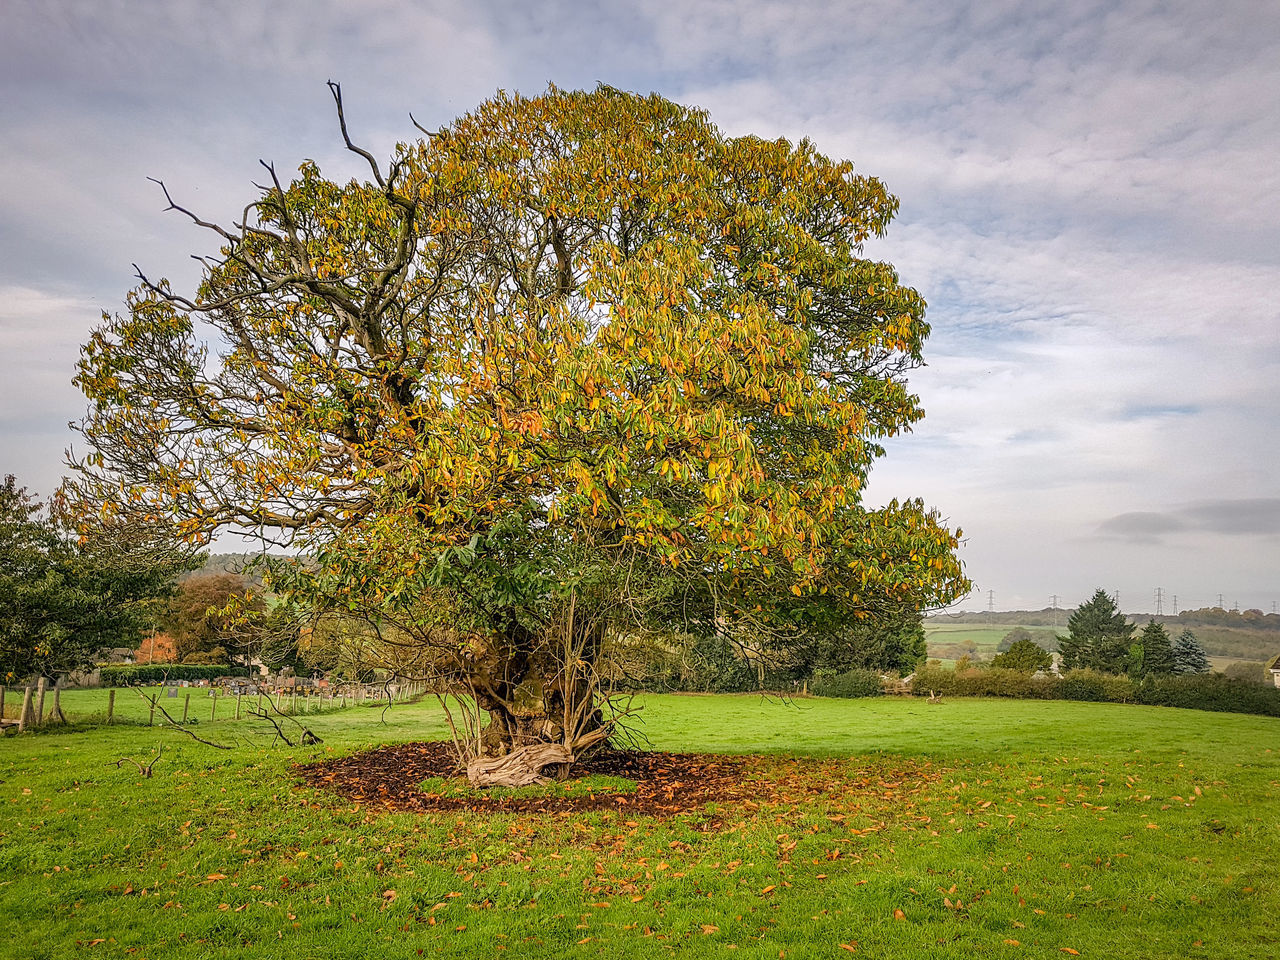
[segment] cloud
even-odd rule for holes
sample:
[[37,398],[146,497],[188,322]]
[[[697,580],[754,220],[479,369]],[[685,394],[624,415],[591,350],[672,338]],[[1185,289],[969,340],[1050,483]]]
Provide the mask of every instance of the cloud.
[[1100,524],[1099,531],[1104,535],[1141,543],[1158,543],[1162,535],[1184,529],[1186,524],[1175,516],[1152,512],[1131,512],[1112,517]]
[[1215,533],[1229,535],[1272,535],[1280,533],[1280,498],[1258,498],[1243,500],[1207,500],[1188,505],[1181,513],[1198,528]]
[[1111,517],[1099,523],[1098,534],[1104,537],[1126,540],[1137,543],[1160,543],[1165,535],[1187,531],[1235,537],[1246,536],[1270,537],[1280,533],[1280,498],[1253,498],[1249,499],[1225,499],[1197,501],[1169,512],[1130,512]]

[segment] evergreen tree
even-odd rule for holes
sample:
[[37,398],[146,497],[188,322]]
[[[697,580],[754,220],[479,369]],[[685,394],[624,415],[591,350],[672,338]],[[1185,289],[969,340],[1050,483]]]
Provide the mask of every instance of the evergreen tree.
[[1079,607],[1068,619],[1068,635],[1059,637],[1059,649],[1062,656],[1062,666],[1067,669],[1090,668],[1112,673],[1123,673],[1127,665],[1134,627],[1116,607],[1115,602],[1102,588],[1098,588],[1091,599]]
[[1209,662],[1204,650],[1193,632],[1186,628],[1172,644],[1173,672],[1180,674],[1197,674],[1209,672]]
[[1173,648],[1169,637],[1162,624],[1156,622],[1152,618],[1141,634],[1140,640],[1143,650],[1141,676],[1167,674],[1175,672],[1175,660]]

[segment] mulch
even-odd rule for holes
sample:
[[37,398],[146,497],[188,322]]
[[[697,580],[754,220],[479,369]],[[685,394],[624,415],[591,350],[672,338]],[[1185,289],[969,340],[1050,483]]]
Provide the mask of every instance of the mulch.
[[[308,785],[332,791],[352,801],[389,810],[418,812],[449,811],[531,813],[564,813],[612,809],[629,815],[668,816],[705,807],[709,802],[732,803],[755,809],[780,787],[776,780],[751,778],[749,757],[637,751],[601,752],[581,760],[574,770],[581,775],[594,774],[626,778],[637,783],[634,793],[605,791],[575,795],[514,796],[485,794],[479,791],[462,796],[427,793],[420,787],[424,779],[457,776],[457,760],[448,742],[423,742],[390,745],[344,757],[304,764],[294,768]],[[797,787],[809,794],[824,792],[821,782],[791,780],[786,793],[793,798]]]

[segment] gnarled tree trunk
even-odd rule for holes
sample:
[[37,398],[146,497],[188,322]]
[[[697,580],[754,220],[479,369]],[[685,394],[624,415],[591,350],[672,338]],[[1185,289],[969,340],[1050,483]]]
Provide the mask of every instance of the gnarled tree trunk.
[[569,632],[566,642],[548,642],[529,631],[515,630],[475,649],[465,677],[474,692],[476,705],[489,715],[489,723],[480,731],[474,757],[467,762],[469,780],[476,786],[518,786],[564,778],[579,755],[607,739],[610,730],[599,702],[597,666],[602,630]]

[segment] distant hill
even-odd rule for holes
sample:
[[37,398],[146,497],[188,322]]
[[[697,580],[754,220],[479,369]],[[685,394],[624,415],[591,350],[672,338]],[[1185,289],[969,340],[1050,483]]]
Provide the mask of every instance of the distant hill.
[[1064,631],[1067,617],[1074,612],[1074,608],[1050,608],[1034,611],[1021,610],[1009,611],[985,611],[936,614],[927,618],[928,622],[979,624],[1007,624],[1011,626],[1045,626],[1052,627],[1056,622]]
[[257,570],[245,571],[251,563],[263,554],[246,552],[247,553],[224,553],[210,554],[204,564],[199,568],[184,575],[181,579],[197,576],[226,573],[243,575],[251,582],[260,587],[262,586],[261,575]]

